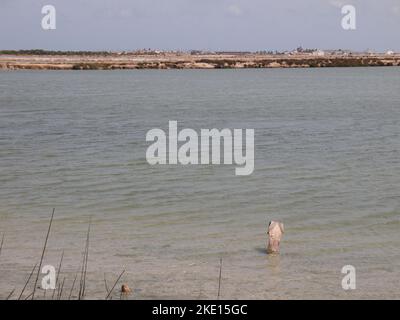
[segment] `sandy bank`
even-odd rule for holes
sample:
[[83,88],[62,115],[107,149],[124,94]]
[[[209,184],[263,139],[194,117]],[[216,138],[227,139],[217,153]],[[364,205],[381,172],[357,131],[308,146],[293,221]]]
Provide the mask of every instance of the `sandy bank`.
[[319,57],[308,55],[263,55],[259,54],[239,55],[223,55],[219,54],[207,55],[175,54],[165,54],[143,55],[130,54],[122,55],[115,54],[113,55],[59,55],[0,55],[0,69],[7,70],[102,70],[129,69],[215,69],[258,68],[299,68],[322,67],[356,67],[379,66],[400,66],[400,55],[376,55],[328,56]]

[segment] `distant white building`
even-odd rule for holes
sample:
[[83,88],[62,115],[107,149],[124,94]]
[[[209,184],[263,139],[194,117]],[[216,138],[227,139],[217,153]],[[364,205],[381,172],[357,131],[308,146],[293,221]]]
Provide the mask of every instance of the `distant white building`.
[[394,51],[390,50],[389,49],[386,53],[386,55],[394,55]]
[[318,50],[313,51],[312,54],[314,56],[324,56],[325,54],[325,52],[321,50],[318,49]]

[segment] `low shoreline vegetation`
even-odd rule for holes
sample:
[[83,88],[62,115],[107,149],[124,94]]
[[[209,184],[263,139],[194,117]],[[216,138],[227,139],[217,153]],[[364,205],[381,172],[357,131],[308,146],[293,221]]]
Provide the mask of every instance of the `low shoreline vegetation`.
[[147,50],[130,52],[84,51],[51,51],[37,49],[33,50],[0,50],[0,69],[7,70],[108,70],[131,69],[227,69],[260,68],[311,68],[334,67],[368,67],[391,66],[400,66],[400,55],[374,54],[376,55],[362,54],[337,55],[333,54],[318,56],[310,54],[266,54],[252,53],[240,54],[214,53],[205,55],[201,54],[196,55],[179,52],[163,52]]

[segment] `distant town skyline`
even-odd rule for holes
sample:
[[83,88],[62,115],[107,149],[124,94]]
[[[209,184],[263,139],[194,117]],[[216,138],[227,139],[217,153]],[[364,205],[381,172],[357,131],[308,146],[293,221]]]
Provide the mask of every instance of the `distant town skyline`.
[[[166,50],[247,51],[290,51],[297,47],[323,49],[321,50],[344,49],[361,52],[368,50],[379,52],[400,51],[400,0],[394,0],[306,0],[302,1],[278,0],[118,0],[111,1],[103,0],[35,0],[1,0],[0,5],[0,50],[42,49],[49,50],[131,51],[146,48]],[[43,30],[41,26],[42,14],[42,6],[52,4],[57,10],[57,30]],[[342,14],[341,9],[345,5],[353,5],[357,11],[357,30],[344,30],[341,25]]]

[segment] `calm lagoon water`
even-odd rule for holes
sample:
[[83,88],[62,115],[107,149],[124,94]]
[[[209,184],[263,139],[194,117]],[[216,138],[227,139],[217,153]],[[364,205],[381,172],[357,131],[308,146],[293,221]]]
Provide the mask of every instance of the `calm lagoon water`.
[[[328,69],[201,70],[86,71],[0,72],[0,234],[6,234],[0,258],[0,298],[5,298],[12,289],[21,290],[32,267],[39,260],[52,208],[57,210],[44,263],[56,266],[64,249],[64,259],[61,276],[68,291],[81,262],[89,219],[92,221],[87,287],[88,298],[105,298],[104,275],[111,285],[122,270],[127,269],[122,281],[134,288],[132,299],[168,298],[216,298],[218,287],[219,258],[223,258],[221,297],[227,299],[311,299],[400,298],[400,68],[334,68]],[[167,130],[168,120],[177,120],[179,128],[255,128],[255,172],[249,176],[235,176],[233,165],[151,166],[145,160],[147,130],[158,127]],[[279,256],[269,256],[264,253],[267,222],[273,219],[285,222],[285,232]],[[357,290],[344,291],[341,286],[343,266],[349,264],[356,268]]]

